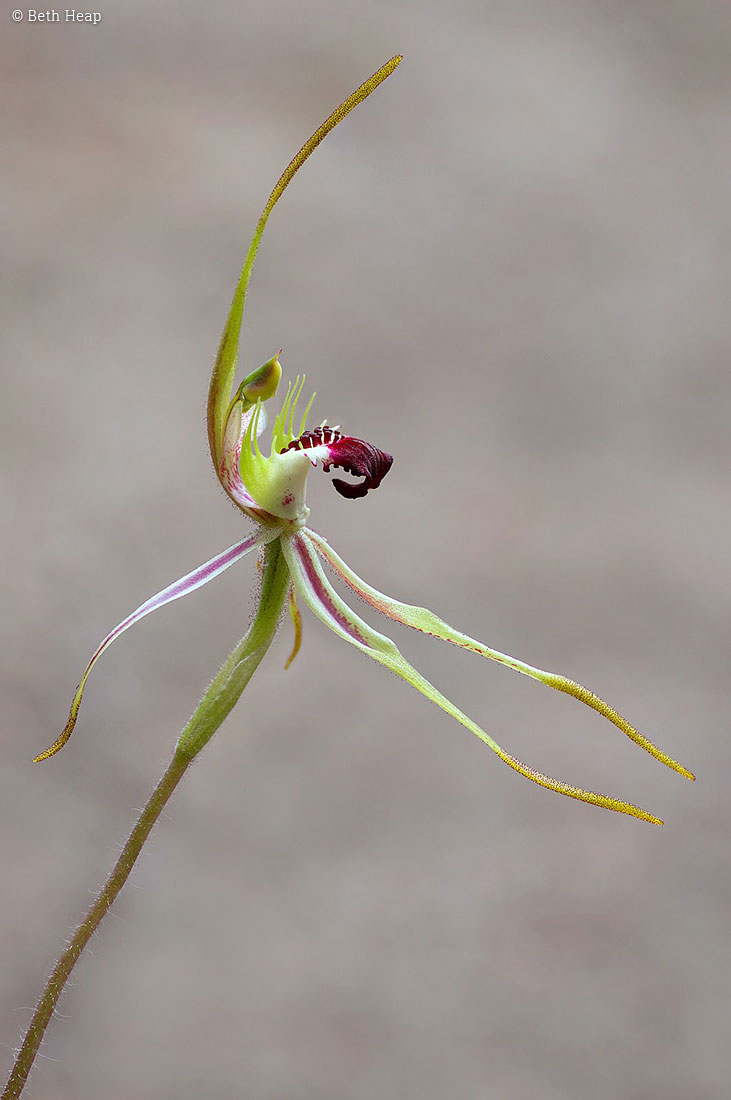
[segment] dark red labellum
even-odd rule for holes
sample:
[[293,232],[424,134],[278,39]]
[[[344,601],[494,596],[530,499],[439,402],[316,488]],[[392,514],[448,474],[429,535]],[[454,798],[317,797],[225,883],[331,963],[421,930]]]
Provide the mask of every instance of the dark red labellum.
[[351,483],[338,478],[333,479],[334,488],[343,496],[352,499],[363,497],[369,490],[378,488],[391,467],[393,460],[392,456],[382,451],[366,441],[343,435],[336,429],[324,426],[306,431],[297,439],[292,441],[281,453],[290,450],[308,450],[325,447],[327,451],[327,457],[318,454],[325,472],[329,472],[331,467],[340,468],[356,477],[363,477],[363,482]]

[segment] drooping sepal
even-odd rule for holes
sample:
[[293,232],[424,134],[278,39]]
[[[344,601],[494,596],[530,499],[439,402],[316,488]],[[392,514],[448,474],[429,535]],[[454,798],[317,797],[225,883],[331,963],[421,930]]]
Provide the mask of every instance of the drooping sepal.
[[642,734],[614,709],[598,696],[581,685],[560,675],[544,671],[489,647],[452,627],[427,608],[405,604],[376,590],[361,578],[341,559],[324,538],[309,530],[308,535],[319,553],[347,584],[354,591],[374,608],[391,619],[500,663],[579,700],[599,713],[624,733],[635,743],[666,766],[691,780],[696,778],[690,771]]
[[94,665],[105,650],[126,630],[148,614],[181,597],[187,595],[216,577],[255,548],[269,542],[280,534],[280,528],[261,528],[216,556],[148,599],[114,628],[98,646],[87,666],[75,693],[66,725],[56,741],[46,750],[35,758],[33,762],[39,762],[53,756],[67,743],[75,726],[87,680]]
[[509,767],[538,784],[563,795],[656,824],[663,824],[660,819],[633,804],[602,794],[564,783],[527,766],[504,750],[495,740],[443,695],[412,666],[405,659],[391,639],[377,632],[348,607],[332,587],[324,572],[310,531],[306,529],[282,540],[282,546],[296,589],[317,617],[338,635],[415,687],[418,691],[467,728],[492,749]]

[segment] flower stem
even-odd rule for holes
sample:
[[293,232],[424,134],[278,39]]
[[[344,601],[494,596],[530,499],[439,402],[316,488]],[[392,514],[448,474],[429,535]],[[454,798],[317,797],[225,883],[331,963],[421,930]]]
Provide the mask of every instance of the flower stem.
[[17,1100],[24,1088],[44,1035],[65,984],[86,945],[122,889],[155,823],[192,761],[227,716],[251,678],[273,639],[290,582],[288,570],[277,540],[265,548],[261,591],[256,615],[247,634],[235,648],[210,685],[181,735],[172,759],[141,813],[109,877],[51,973],[38,1003],[0,1100]]
[[139,817],[116,864],[99,894],[51,973],[37,1007],[2,1096],[2,1100],[16,1100],[21,1094],[44,1034],[65,984],[84,948],[124,885],[141,850],[152,828],[189,765],[191,761],[176,753]]

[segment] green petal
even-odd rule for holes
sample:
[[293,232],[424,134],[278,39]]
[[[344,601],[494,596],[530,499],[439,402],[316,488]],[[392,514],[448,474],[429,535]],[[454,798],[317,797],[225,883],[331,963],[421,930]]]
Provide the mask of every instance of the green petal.
[[348,607],[330,585],[317,555],[313,533],[308,530],[292,536],[283,536],[281,542],[294,584],[299,594],[312,610],[330,629],[400,677],[472,732],[493,750],[508,766],[539,785],[569,797],[656,824],[663,824],[659,818],[630,803],[559,781],[526,765],[502,749],[495,740],[453,704],[407,662],[392,640],[374,630]]
[[353,572],[320,535],[310,531],[309,535],[317,549],[349,586],[372,606],[393,620],[496,661],[578,699],[605,717],[648,753],[673,770],[693,781],[695,776],[637,730],[613,708],[592,692],[568,678],[536,668],[491,648],[451,627],[428,609],[402,603],[374,589]]

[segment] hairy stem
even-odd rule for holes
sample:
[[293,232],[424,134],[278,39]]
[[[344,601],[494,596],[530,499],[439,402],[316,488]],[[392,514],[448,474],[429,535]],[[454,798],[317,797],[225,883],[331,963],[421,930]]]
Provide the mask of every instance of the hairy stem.
[[44,1034],[66,982],[87,943],[123,887],[152,828],[190,763],[190,760],[176,752],[169,766],[157,785],[134,827],[120,856],[102,889],[51,973],[36,1009],[2,1096],[2,1100],[14,1100],[21,1095]]
[[181,736],[172,759],[141,813],[109,877],[51,973],[38,1003],[0,1100],[16,1100],[21,1095],[48,1025],[64,987],[82,952],[124,885],[155,823],[192,761],[223,721],[238,699],[266,652],[275,634],[290,582],[289,573],[277,540],[266,547],[258,608],[250,629],[226,661],[204,695]]

